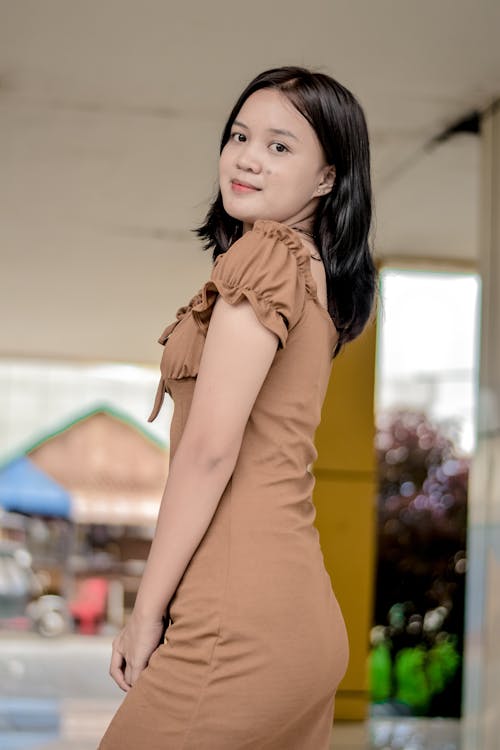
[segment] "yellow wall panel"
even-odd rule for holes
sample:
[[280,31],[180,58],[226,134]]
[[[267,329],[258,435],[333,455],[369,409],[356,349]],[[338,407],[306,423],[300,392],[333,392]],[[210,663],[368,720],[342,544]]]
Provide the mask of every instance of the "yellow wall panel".
[[[330,575],[332,586],[343,612],[349,636],[350,656],[348,671],[339,688],[336,713],[339,718],[364,718],[368,697],[367,672],[366,666],[367,660],[368,636],[372,621],[373,599],[373,590],[375,504],[373,482],[326,479],[317,478],[315,491],[316,525],[320,531],[321,545],[326,567]],[[345,715],[342,705],[356,706],[356,714]]]
[[373,604],[377,478],[376,474],[374,408],[376,326],[371,322],[360,337],[347,345],[344,351],[334,362],[320,427],[315,435],[318,458],[314,467],[316,481],[314,500],[317,511],[316,524],[319,531],[325,564],[332,581],[332,585],[345,617],[350,643],[350,661],[347,673],[339,688],[337,696],[335,714],[337,719],[360,720],[366,716],[368,705],[367,660]]
[[370,323],[360,337],[349,343],[344,350],[333,362],[329,386],[322,413],[322,421],[316,433],[316,445],[318,449],[318,458],[315,464],[316,471],[320,469],[350,471],[373,471],[375,467],[375,459],[373,446],[374,434],[374,389],[376,328],[375,324]]

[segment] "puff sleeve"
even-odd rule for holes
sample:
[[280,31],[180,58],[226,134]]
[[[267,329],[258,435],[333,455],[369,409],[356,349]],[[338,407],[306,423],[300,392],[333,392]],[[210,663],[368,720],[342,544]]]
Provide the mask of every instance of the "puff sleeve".
[[306,261],[303,245],[293,231],[285,225],[269,220],[259,220],[224,253],[217,256],[209,279],[200,291],[199,298],[192,308],[193,318],[205,334],[218,293],[230,304],[234,304],[245,298],[250,302],[259,321],[278,336],[280,348],[285,348],[289,332],[300,319],[305,304],[306,286]]

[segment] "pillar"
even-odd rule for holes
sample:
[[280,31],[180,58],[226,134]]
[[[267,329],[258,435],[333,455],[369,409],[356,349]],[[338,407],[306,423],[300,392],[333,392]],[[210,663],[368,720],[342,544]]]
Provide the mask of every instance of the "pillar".
[[463,745],[468,750],[496,750],[500,733],[500,713],[498,709],[498,697],[500,693],[500,657],[499,638],[500,616],[500,102],[495,102],[484,115],[481,124],[481,154],[479,264],[482,286],[477,428],[477,447],[472,463],[469,484],[468,558],[466,612],[466,643],[465,647]]

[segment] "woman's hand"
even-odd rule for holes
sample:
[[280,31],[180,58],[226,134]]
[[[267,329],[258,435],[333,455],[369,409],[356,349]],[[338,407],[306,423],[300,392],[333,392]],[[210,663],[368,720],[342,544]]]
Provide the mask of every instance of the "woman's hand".
[[145,621],[133,613],[127,624],[114,639],[112,643],[112,653],[109,673],[120,688],[126,692],[133,686],[141,672],[147,665],[151,655],[160,644],[164,630],[164,620],[154,621]]

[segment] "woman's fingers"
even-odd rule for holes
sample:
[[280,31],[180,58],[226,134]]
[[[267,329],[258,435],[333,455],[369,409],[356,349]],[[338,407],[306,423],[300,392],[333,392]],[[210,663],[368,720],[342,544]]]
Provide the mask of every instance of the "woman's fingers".
[[161,636],[164,631],[164,620],[144,623],[130,618],[129,622],[115,638],[112,643],[112,653],[109,674],[120,688],[126,692],[133,686],[149,662],[150,657],[153,652],[160,644]]
[[109,673],[120,688],[126,692],[130,689],[130,685],[128,684],[123,670],[124,658],[123,654],[118,650],[116,646],[113,646]]
[[138,664],[132,664],[127,661],[124,671],[124,677],[125,681],[130,687],[134,685],[147,663],[142,662]]
[[132,669],[130,665],[131,664],[126,663],[125,669],[124,672],[124,677],[125,681],[130,687],[132,686],[134,681],[132,677]]

